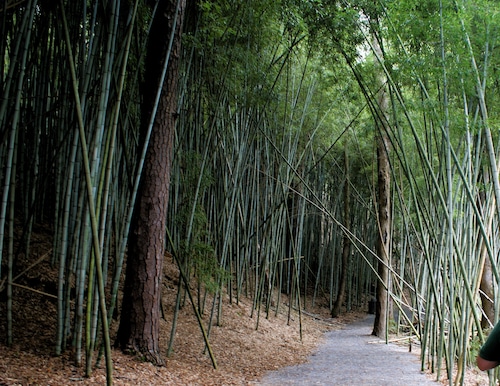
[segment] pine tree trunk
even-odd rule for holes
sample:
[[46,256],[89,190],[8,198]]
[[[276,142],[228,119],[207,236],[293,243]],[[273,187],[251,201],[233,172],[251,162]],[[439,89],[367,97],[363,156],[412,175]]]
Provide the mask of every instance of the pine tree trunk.
[[[159,3],[149,36],[145,70],[141,132],[147,131],[155,102],[156,89],[163,87],[161,93],[144,164],[129,240],[129,246],[123,304],[117,342],[125,352],[141,355],[143,359],[158,365],[164,365],[159,348],[160,299],[165,238],[166,220],[175,125],[177,113],[177,94],[178,70],[181,42],[182,19],[185,7],[185,0],[180,0],[179,12],[176,17],[177,1],[169,0]],[[175,32],[164,83],[160,86],[162,71],[169,47],[170,37],[174,27]]]

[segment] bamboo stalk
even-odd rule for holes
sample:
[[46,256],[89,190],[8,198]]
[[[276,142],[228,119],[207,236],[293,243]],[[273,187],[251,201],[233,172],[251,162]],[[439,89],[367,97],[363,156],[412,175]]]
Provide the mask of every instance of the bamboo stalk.
[[97,264],[96,264],[98,288],[100,297],[99,301],[102,319],[103,333],[106,357],[106,376],[107,384],[110,385],[113,383],[113,372],[110,341],[105,300],[104,286],[102,274],[100,245],[99,240],[92,187],[91,175],[89,162],[80,100],[72,52],[71,51],[71,45],[67,23],[65,14],[63,1],[60,0],[60,3],[68,55],[73,83],[74,94],[75,98],[78,120],[81,146],[84,163],[89,209],[91,220],[91,224],[93,239],[93,251],[96,257]]

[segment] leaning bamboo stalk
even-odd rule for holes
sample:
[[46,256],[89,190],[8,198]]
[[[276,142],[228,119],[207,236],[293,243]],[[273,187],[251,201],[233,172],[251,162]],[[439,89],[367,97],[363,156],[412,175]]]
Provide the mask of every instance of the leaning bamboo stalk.
[[200,328],[205,342],[206,347],[208,350],[214,369],[217,369],[217,363],[209,342],[207,333],[203,325],[201,316],[196,307],[196,304],[192,296],[191,291],[189,285],[189,281],[183,270],[182,265],[177,254],[175,250],[175,246],[169,231],[167,229],[167,235],[170,245],[174,249],[172,254],[176,261],[178,266],[181,277],[185,284],[185,287],[189,297],[191,303]]
[[[122,211],[123,213],[124,223],[117,233],[119,234],[117,245],[117,252],[116,265],[111,287],[111,300],[109,308],[109,314],[108,318],[110,319],[115,309],[123,266],[129,231],[140,178],[144,161],[145,153],[148,143],[147,141],[142,150],[139,168],[137,168],[132,190],[129,195],[122,196],[122,201],[124,202]],[[125,53],[119,80],[120,88],[123,88],[126,74],[126,65],[130,51],[130,47],[134,29],[134,21],[137,13],[138,1],[136,1],[132,15],[132,21],[129,25],[127,33]],[[118,125],[119,119],[118,111],[115,116],[115,121],[113,125]],[[140,54],[139,64],[145,55],[145,49]],[[148,131],[152,131],[152,125],[153,121],[151,121]],[[155,6],[151,20],[152,23],[156,9]],[[134,78],[138,80],[138,68]],[[121,96],[123,91],[118,94]],[[151,28],[151,22],[148,27]],[[120,103],[117,107],[122,106]]]
[[[113,117],[111,128],[110,156],[106,167],[105,184],[104,197],[108,198],[109,192],[109,186],[112,174],[112,168],[116,143],[117,132],[124,88],[126,71],[129,57],[132,38],[137,12],[139,0],[135,0],[134,6],[128,28],[125,45],[118,81],[117,99],[114,106]],[[108,318],[110,321],[113,313],[118,292],[118,281],[114,280],[111,291],[111,301],[108,312]],[[119,247],[119,243],[117,248],[118,253],[116,257],[118,266],[121,266],[123,261],[122,251]],[[104,226],[101,230],[101,240],[104,236]],[[118,277],[122,271],[117,268]],[[107,207],[107,199],[105,199],[104,207]]]
[[68,56],[73,84],[74,95],[76,104],[81,146],[84,163],[89,209],[91,220],[92,235],[94,252],[96,259],[97,277],[100,300],[100,305],[102,318],[103,334],[106,357],[106,376],[107,384],[110,385],[113,383],[113,376],[110,339],[105,300],[104,284],[102,274],[100,247],[95,210],[90,168],[83,121],[79,94],[71,45],[64,7],[64,2],[60,0],[61,11],[65,37],[65,41],[67,46]]
[[[140,180],[151,135],[155,118],[157,111],[164,81],[166,76],[166,72],[170,59],[174,37],[175,29],[175,24],[169,39],[169,43],[166,51],[162,69],[156,92],[152,110],[149,119],[148,127],[146,131],[143,146],[140,152],[138,162],[136,167],[131,196],[128,201],[128,205],[125,217],[125,223],[122,230],[121,241],[119,248],[117,265],[113,281],[113,290],[112,288],[113,297],[112,304],[115,305],[118,286],[123,266],[123,255],[124,257],[127,241],[127,236],[129,231]],[[154,14],[156,11],[158,2],[156,3],[151,20],[154,19]],[[177,1],[177,7],[175,13],[177,14],[181,3]],[[178,21],[175,18],[175,23]]]
[[[31,30],[33,22],[31,10],[34,2],[30,1],[23,14],[13,47],[12,53],[9,58],[9,68],[3,86],[2,102],[0,105],[0,123],[4,127],[7,116],[6,112],[10,98],[10,90],[15,80],[14,76],[19,64],[23,60],[20,56],[21,44],[22,42],[29,43],[24,39],[24,35],[27,29]],[[23,75],[25,71],[21,70],[18,75]],[[1,65],[5,65],[4,61]]]
[[[2,254],[5,231],[5,226],[7,211],[9,191],[11,186],[11,179],[16,179],[12,174],[16,140],[20,117],[20,109],[22,92],[26,70],[26,66],[31,35],[33,19],[35,11],[37,0],[30,0],[26,8],[25,15],[22,24],[22,29],[19,34],[19,45],[21,41],[21,36],[25,34],[24,45],[21,59],[19,63],[20,68],[14,105],[14,112],[12,120],[12,124],[9,136],[8,147],[5,166],[4,181],[0,206],[0,267],[2,262]],[[7,105],[8,98],[6,96],[0,109],[0,120],[4,116]],[[14,67],[10,68],[14,71]]]
[[[117,1],[112,1],[110,5],[109,25],[110,31],[108,35],[104,56],[103,71],[101,86],[101,91],[99,104],[98,117],[96,124],[97,131],[93,154],[94,152],[93,166],[92,170],[95,175],[100,174],[99,179],[98,188],[96,194],[96,213],[99,230],[99,249],[101,252],[101,259],[103,262],[106,223],[109,193],[109,185],[110,179],[106,171],[109,170],[106,165],[113,161],[113,155],[110,148],[114,140],[113,136],[116,132],[113,127],[109,130],[105,140],[103,140],[106,122],[107,108],[110,96],[110,86],[113,75],[112,69],[115,56],[116,32],[119,14]],[[90,338],[87,347],[86,372],[87,376],[90,376],[92,369],[91,367],[97,332],[98,318],[98,306],[97,308],[99,293],[95,294],[94,306],[92,304],[93,294],[92,290],[93,286],[93,277],[94,271],[93,266],[96,260],[92,259],[89,271],[88,300],[88,305],[87,310],[89,323],[86,324],[87,334]],[[96,181],[97,177],[92,177],[92,181]],[[104,146],[100,145],[102,141],[106,144]],[[102,261],[97,263],[102,264]]]
[[454,153],[452,152],[453,157],[454,155]]
[[66,192],[62,208],[63,212],[63,216],[61,228],[61,244],[59,247],[59,266],[58,289],[58,320],[56,340],[56,355],[60,355],[62,351],[62,344],[64,339],[65,313],[66,306],[64,301],[64,297],[67,253],[68,247],[69,224],[71,199],[73,192],[73,184],[75,176],[75,163],[78,146],[78,132],[75,130],[74,138],[72,142],[70,157],[69,156],[68,170],[66,176]]
[[[443,111],[444,115],[442,124],[443,130],[447,135],[445,144],[446,148],[446,155],[445,159],[446,165],[446,173],[447,193],[446,204],[447,220],[446,250],[445,254],[449,256],[448,263],[449,275],[452,279],[455,274],[453,241],[454,223],[453,214],[454,216],[453,190],[451,150],[449,122],[448,87],[448,82],[446,64],[445,45],[443,21],[443,7],[442,0],[439,0],[440,39],[441,63],[442,67],[443,87]],[[453,358],[455,344],[453,334],[448,334],[447,370],[453,373],[454,361],[450,359]],[[449,310],[450,326],[454,321],[455,290],[452,285],[449,286]],[[444,334],[444,327],[441,332]],[[438,380],[439,378],[439,369],[438,371]]]

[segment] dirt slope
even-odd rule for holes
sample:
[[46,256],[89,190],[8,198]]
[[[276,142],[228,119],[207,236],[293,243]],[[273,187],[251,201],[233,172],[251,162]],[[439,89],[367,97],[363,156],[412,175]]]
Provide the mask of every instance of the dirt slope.
[[[293,309],[289,320],[287,300],[283,295],[277,314],[275,306],[269,314],[253,312],[251,300],[245,298],[230,303],[227,295],[224,300],[220,326],[213,326],[210,332],[210,342],[219,368],[215,371],[206,352],[201,332],[189,302],[181,309],[174,341],[174,352],[166,361],[166,367],[158,368],[121,353],[118,349],[113,351],[114,374],[115,385],[244,385],[256,380],[266,372],[289,365],[303,362],[321,340],[323,331],[339,328],[361,316],[353,312],[337,320],[329,319],[328,310],[319,305],[301,316]],[[56,286],[57,270],[49,264],[50,253],[46,253],[33,268],[27,260],[19,269],[20,273],[29,267],[17,281],[14,290],[14,345],[10,348],[5,346],[6,327],[5,314],[5,291],[0,299],[0,385],[93,385],[105,383],[104,362],[96,368],[90,378],[84,378],[84,368],[74,366],[73,354],[70,350],[58,358],[53,355],[56,320]],[[169,279],[178,277],[175,266],[171,261],[166,261],[163,299],[165,318],[162,322],[162,347],[166,355],[171,329],[174,301],[177,289],[175,280]],[[203,323],[208,324],[211,303],[208,301]],[[116,330],[118,322],[114,320],[112,329]],[[299,337],[302,328],[302,341]]]

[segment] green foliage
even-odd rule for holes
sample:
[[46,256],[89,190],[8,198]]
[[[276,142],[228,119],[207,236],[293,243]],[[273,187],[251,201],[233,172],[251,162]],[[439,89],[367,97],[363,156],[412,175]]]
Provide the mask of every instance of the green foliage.
[[359,27],[360,19],[360,13],[358,8],[350,5],[344,5],[339,2],[324,0],[310,0],[312,1],[299,2],[304,21],[308,28],[309,42],[315,50],[319,50],[328,57],[333,58],[343,57],[349,62],[355,62],[358,56],[358,47],[363,41],[363,36]]
[[275,73],[269,61],[277,47],[281,27],[278,18],[279,2],[270,3],[263,0],[249,2],[243,1],[212,1],[208,0],[200,2],[199,13],[199,24],[195,34],[189,36],[188,43],[196,49],[196,54],[203,59],[203,78],[208,88],[208,92],[217,95],[223,93],[240,105],[253,106],[265,103],[268,94],[260,95],[264,91],[270,92]]
[[187,244],[183,249],[181,246],[181,250],[188,258],[190,264],[194,270],[194,275],[199,283],[203,284],[206,290],[213,293],[220,289],[220,284],[226,282],[231,278],[230,273],[223,268],[221,266],[215,254],[213,247],[203,242],[197,241],[199,242],[193,242],[188,246]]
[[400,328],[393,317],[388,320],[388,333],[391,334],[398,334],[400,333],[399,328]]
[[[479,353],[480,349],[482,345],[480,338],[478,335],[474,335],[469,341],[468,362],[471,363],[475,363],[477,357]],[[484,336],[488,336],[489,331],[485,330],[483,332]],[[490,330],[492,329],[487,329]]]
[[229,279],[229,274],[220,265],[214,249],[210,244],[210,235],[206,213],[199,196],[209,187],[213,184],[213,178],[209,168],[202,168],[202,160],[200,154],[193,152],[186,152],[181,159],[182,171],[180,183],[183,188],[183,200],[176,214],[175,221],[177,231],[185,235],[179,246],[179,255],[184,264],[193,269],[193,273],[199,282],[203,284],[207,290],[214,292],[218,289],[222,279]]

